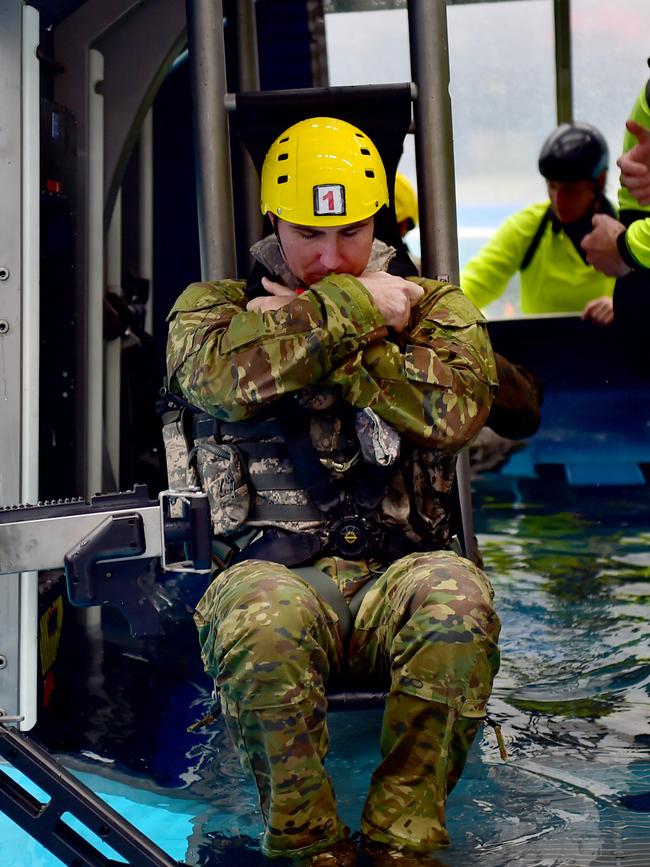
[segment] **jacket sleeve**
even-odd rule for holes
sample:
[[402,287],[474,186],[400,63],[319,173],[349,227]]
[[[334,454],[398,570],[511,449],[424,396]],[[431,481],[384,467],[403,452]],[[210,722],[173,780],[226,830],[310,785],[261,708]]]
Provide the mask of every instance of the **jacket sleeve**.
[[178,300],[168,317],[167,371],[170,385],[180,389],[187,399],[218,418],[234,421],[250,417],[278,398],[324,378],[345,358],[386,332],[385,323],[366,289],[354,278],[347,275],[335,275],[322,280],[279,310],[266,312],[247,311],[243,284],[236,281],[197,283],[188,287]]
[[475,436],[483,425],[488,414],[496,381],[496,368],[484,318],[459,289],[447,283],[411,277],[425,289],[425,294],[413,312],[411,324],[405,335],[376,339],[348,357],[327,379],[341,387],[343,398],[358,408],[370,407],[410,440],[426,447],[451,451],[458,450]]
[[629,258],[625,256],[623,258],[631,265],[647,269],[650,268],[650,218],[634,221],[626,231],[623,236],[625,246],[629,254]]
[[495,360],[499,385],[486,424],[498,435],[512,439],[521,439],[533,436],[541,423],[541,408],[543,400],[543,383],[531,370],[511,362],[495,352]]
[[518,270],[548,206],[548,202],[533,205],[511,216],[503,222],[489,242],[464,267],[460,276],[460,286],[469,299],[479,308],[483,308],[503,294],[509,281]]

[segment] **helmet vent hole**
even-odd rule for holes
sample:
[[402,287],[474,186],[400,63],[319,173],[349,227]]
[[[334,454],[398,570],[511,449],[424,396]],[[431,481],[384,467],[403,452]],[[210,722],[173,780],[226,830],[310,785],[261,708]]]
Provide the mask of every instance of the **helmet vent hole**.
[[288,158],[288,153],[283,153],[278,155],[277,160],[278,162],[287,160]]
[[365,136],[364,134],[360,132],[356,132],[355,135],[360,138],[365,138]]
[[360,153],[367,156],[370,156],[370,151],[366,148],[361,148]]
[[278,184],[283,184],[288,182],[288,175],[280,175],[282,176],[278,176],[277,181]]
[[278,143],[283,143],[289,141],[289,137],[287,136],[281,139],[280,139]]
[[370,178],[374,178],[375,176],[375,172],[372,170],[365,170],[365,176]]

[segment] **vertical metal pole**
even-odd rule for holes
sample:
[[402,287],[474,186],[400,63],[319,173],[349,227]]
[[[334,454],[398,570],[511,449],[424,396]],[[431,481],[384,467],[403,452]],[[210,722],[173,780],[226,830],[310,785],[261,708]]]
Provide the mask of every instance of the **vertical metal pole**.
[[570,0],[554,0],[555,57],[556,81],[556,106],[558,124],[573,121],[573,105],[572,82],[570,8]]
[[[236,20],[239,69],[239,91],[258,91],[260,85],[259,72],[257,32],[254,0],[241,0],[236,4],[237,12]],[[245,217],[247,248],[261,238],[262,226],[262,217],[260,209],[260,186],[257,172],[245,147],[241,144],[242,157]]]
[[153,300],[154,290],[152,282],[153,276],[153,114],[150,109],[143,122],[139,144],[139,188],[138,192],[139,208],[139,276],[149,282],[149,294],[146,306],[145,323],[145,329],[149,334],[153,334]]
[[412,78],[418,90],[414,108],[416,157],[418,184],[423,273],[429,276],[443,275],[453,283],[458,282],[458,262],[452,117],[449,93],[449,65],[445,0],[411,0],[408,4],[409,30]]
[[225,105],[226,81],[222,0],[186,0],[190,73],[192,86],[200,251],[201,255],[201,273],[203,279],[216,279],[234,276],[236,269],[230,152],[227,116]]
[[325,23],[323,0],[307,0],[307,11],[311,43],[311,53],[312,83],[314,87],[329,87],[329,73],[328,68]]
[[[415,103],[415,139],[423,274],[458,283],[458,253],[452,115],[449,91],[449,60],[446,7],[445,0],[408,0],[409,35],[412,79],[416,86],[417,96]],[[457,477],[463,529],[465,555],[476,563],[478,557],[473,526],[468,452],[465,448],[458,454]]]
[[[103,327],[104,283],[104,236],[103,213],[104,167],[104,100],[101,90],[104,74],[104,57],[97,49],[88,49],[87,159],[88,173],[86,184],[87,200],[86,258],[88,278],[86,308],[85,376],[84,385],[86,404],[86,463],[85,467],[86,493],[88,497],[103,490],[104,420],[104,399],[105,383]],[[88,629],[97,627],[101,622],[101,605],[78,611],[77,618]]]
[[[118,338],[104,343],[105,392],[104,409],[107,454],[112,478],[107,480],[109,490],[120,490],[120,439],[121,417],[121,361],[122,339]],[[122,194],[121,189],[117,195],[113,212],[109,226],[106,249],[106,268],[107,290],[121,295],[122,253]]]
[[87,412],[86,447],[86,496],[92,496],[102,490],[104,373],[103,330],[104,275],[104,235],[103,212],[104,162],[104,130],[103,97],[98,86],[102,82],[104,70],[103,56],[97,49],[90,49],[88,58],[89,98],[87,113],[88,122],[87,233],[88,290],[86,312],[86,333],[85,356],[86,362],[85,397]]

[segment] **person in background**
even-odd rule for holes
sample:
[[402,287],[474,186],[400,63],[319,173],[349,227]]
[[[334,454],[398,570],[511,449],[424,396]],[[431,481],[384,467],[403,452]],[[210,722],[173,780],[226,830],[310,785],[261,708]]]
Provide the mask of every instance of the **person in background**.
[[[408,233],[418,226],[419,220],[418,195],[415,188],[409,179],[402,173],[396,171],[394,191],[394,208],[396,221],[404,252],[402,255],[406,255],[412,268],[410,273],[419,275],[421,271],[421,261],[411,250],[408,243]],[[402,275],[408,277],[408,267]]]
[[417,277],[405,279],[388,272],[395,251],[373,238],[375,214],[390,203],[385,171],[375,145],[360,129],[334,118],[313,118],[293,125],[275,140],[265,158],[261,182],[261,211],[269,216],[274,231],[252,249],[266,271],[253,298],[242,281],[224,280],[191,284],[169,314],[168,367],[170,387],[206,412],[197,420],[197,465],[203,486],[212,492],[213,530],[232,553],[200,601],[195,616],[206,671],[216,682],[227,727],[258,789],[264,824],[262,848],[266,855],[324,867],[355,864],[355,849],[337,812],[333,787],[323,764],[328,748],[326,685],[345,670],[352,685],[387,689],[381,737],[382,757],[372,777],[361,821],[362,846],[375,864],[411,865],[449,841],[445,823],[445,799],[460,777],[471,744],[483,721],[499,659],[499,624],[489,580],[479,568],[450,549],[449,514],[456,453],[475,436],[489,414],[496,370],[483,318],[461,291],[445,282]]
[[595,215],[592,222],[593,230],[583,239],[583,248],[590,263],[606,275],[617,278],[614,294],[614,311],[618,329],[623,333],[644,340],[641,353],[645,354],[645,331],[650,311],[650,79],[637,98],[627,122],[622,154],[617,163],[620,169],[619,209],[621,214],[618,219],[602,215]]
[[608,148],[603,135],[590,124],[576,122],[559,126],[544,142],[539,157],[539,171],[546,180],[549,200],[532,205],[509,217],[499,228],[493,237],[463,269],[460,278],[461,289],[481,309],[502,295],[514,273],[520,273],[522,311],[526,314],[580,311],[583,318],[599,325],[609,325],[614,319],[612,297],[615,281],[597,272],[587,260],[580,243],[592,227],[592,217],[596,214],[615,216],[615,210],[604,194],[608,164]]
[[416,190],[408,178],[400,172],[396,172],[395,182],[394,197],[395,214],[401,238],[418,225],[419,221],[418,199]]

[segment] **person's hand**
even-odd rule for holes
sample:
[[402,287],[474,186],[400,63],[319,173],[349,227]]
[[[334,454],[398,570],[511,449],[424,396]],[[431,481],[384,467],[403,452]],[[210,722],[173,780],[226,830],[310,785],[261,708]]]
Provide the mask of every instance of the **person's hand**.
[[287,287],[279,283],[272,281],[266,277],[262,277],[262,283],[269,295],[257,297],[249,301],[246,306],[246,310],[256,310],[261,312],[265,312],[279,309],[289,303],[296,298],[296,293]]
[[383,317],[387,325],[399,332],[404,330],[408,324],[412,307],[416,305],[424,293],[423,288],[416,283],[385,272],[364,272],[358,279],[370,293],[376,306]]
[[587,261],[600,271],[608,276],[623,277],[631,271],[622,259],[617,248],[617,239],[620,234],[625,231],[625,226],[614,218],[603,214],[595,214],[592,219],[593,230],[583,238],[581,245],[586,254]]
[[638,141],[631,149],[616,161],[621,171],[620,176],[621,185],[626,187],[634,198],[642,205],[650,204],[650,131],[632,120],[627,120],[626,125],[629,132],[636,136]]
[[596,325],[603,326],[608,326],[614,321],[613,300],[610,296],[601,296],[601,297],[593,299],[586,304],[582,312],[581,318],[586,321],[590,321]]

